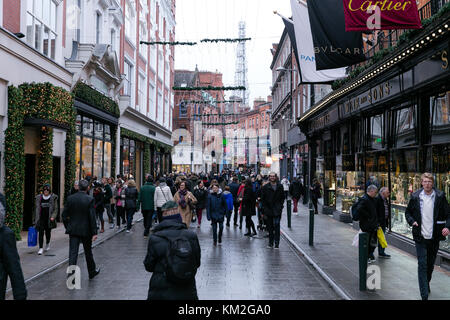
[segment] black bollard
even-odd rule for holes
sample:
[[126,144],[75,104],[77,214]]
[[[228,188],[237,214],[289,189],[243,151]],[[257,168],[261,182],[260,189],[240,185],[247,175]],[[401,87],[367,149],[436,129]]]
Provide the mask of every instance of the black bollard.
[[369,233],[363,232],[359,234],[359,269],[360,287],[360,291],[366,291],[367,289],[367,273],[368,251],[368,234]]
[[314,234],[314,217],[315,211],[312,202],[310,202],[309,207],[310,218],[309,223],[309,245],[312,246],[313,246]]
[[288,228],[291,228],[291,200],[288,199],[287,202],[287,216]]

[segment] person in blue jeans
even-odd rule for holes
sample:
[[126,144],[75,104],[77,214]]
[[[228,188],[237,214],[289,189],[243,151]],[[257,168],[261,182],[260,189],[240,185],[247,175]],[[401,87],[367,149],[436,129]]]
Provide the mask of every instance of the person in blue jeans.
[[[220,246],[222,243],[222,238],[224,218],[227,210],[227,204],[225,199],[222,193],[219,193],[219,186],[215,183],[212,188],[212,192],[208,196],[206,210],[207,208],[207,220],[212,221],[213,235],[213,242],[214,246],[217,246],[217,242]],[[219,226],[219,233],[216,232]]]
[[226,215],[227,221],[226,226],[229,227],[232,213],[234,205],[233,204],[234,202],[232,193],[230,192],[230,188],[229,186],[225,186],[225,190],[223,193],[223,197],[224,195],[227,205]]
[[444,241],[450,232],[450,208],[444,193],[434,188],[433,189],[434,179],[433,174],[425,173],[421,176],[422,182],[422,188],[412,194],[405,213],[405,217],[409,225],[412,226],[412,233],[415,243],[418,261],[418,281],[422,300],[428,300],[428,297],[431,292],[430,287],[430,283],[438,250],[440,241]]

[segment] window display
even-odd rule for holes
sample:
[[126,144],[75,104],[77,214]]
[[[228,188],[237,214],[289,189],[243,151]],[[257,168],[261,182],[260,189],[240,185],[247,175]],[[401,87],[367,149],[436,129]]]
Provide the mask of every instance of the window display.
[[[336,171],[336,210],[345,213],[349,213],[349,210],[358,197],[361,197],[364,193],[364,172],[356,171],[355,160],[355,155],[342,155],[342,157],[337,156]],[[342,165],[338,165],[340,161]]]

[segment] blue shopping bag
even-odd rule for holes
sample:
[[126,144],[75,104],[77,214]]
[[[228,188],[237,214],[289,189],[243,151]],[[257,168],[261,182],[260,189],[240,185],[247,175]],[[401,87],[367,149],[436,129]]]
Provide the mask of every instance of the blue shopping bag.
[[28,231],[28,247],[33,247],[37,245],[37,232],[35,228],[34,227],[30,227]]

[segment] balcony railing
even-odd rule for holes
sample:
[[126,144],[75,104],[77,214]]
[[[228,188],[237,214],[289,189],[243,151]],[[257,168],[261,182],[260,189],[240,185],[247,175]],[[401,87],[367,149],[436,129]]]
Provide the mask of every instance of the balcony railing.
[[[350,66],[349,73],[358,67],[363,66],[368,63],[373,56],[378,52],[384,49],[390,48],[395,46],[399,40],[400,36],[409,29],[395,29],[397,30],[383,31],[377,31],[376,43],[374,43],[374,37],[368,39],[373,45],[369,49],[365,51],[366,61]],[[435,14],[446,4],[450,1],[450,0],[431,0],[419,9],[419,16],[421,20],[431,18]]]

